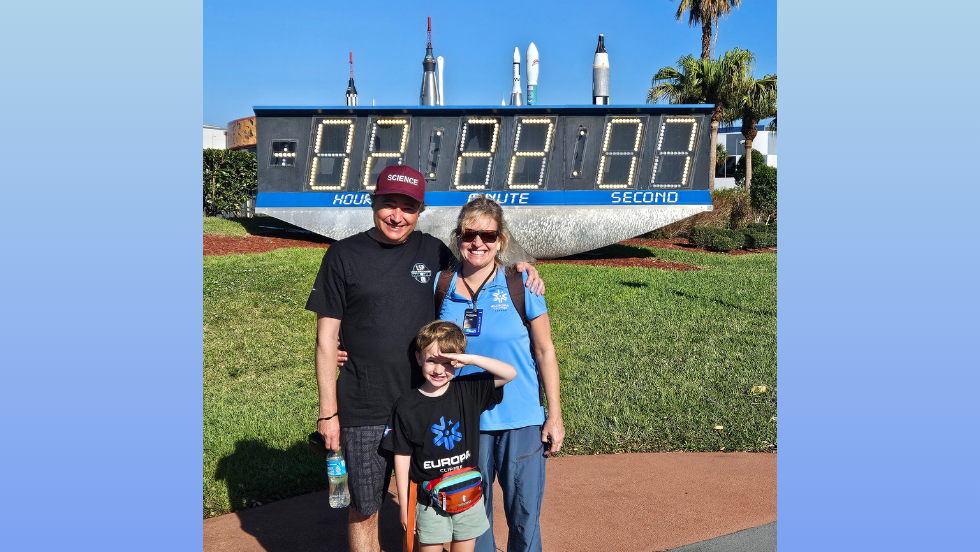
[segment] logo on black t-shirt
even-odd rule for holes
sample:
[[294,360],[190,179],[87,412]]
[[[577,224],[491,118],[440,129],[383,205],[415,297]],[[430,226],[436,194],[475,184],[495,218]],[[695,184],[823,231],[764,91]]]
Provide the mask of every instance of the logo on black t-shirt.
[[440,424],[433,424],[430,429],[436,436],[432,442],[437,446],[444,445],[447,450],[452,450],[456,442],[461,441],[463,436],[458,432],[459,424],[458,420],[454,425],[452,419],[447,423],[444,419],[444,417],[440,417]]
[[411,275],[420,283],[425,284],[431,281],[432,271],[423,263],[415,263],[411,271]]

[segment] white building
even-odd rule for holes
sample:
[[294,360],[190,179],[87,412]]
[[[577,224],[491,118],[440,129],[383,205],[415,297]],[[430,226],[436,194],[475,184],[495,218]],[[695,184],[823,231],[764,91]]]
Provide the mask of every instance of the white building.
[[[744,137],[741,133],[741,127],[721,127],[718,132],[718,143],[723,145],[727,149],[728,155],[724,167],[716,167],[715,182],[715,189],[736,187],[734,176],[736,165],[741,156],[745,154]],[[754,139],[752,147],[765,157],[767,166],[777,167],[777,133],[765,130],[766,126],[761,124],[757,127],[759,132]]]
[[224,127],[213,126],[204,124],[203,127],[203,149],[226,149],[226,131]]

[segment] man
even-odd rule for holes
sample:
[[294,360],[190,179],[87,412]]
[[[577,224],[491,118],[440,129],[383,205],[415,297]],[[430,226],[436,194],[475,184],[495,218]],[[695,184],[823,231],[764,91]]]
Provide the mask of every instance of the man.
[[[434,319],[433,279],[438,271],[448,268],[453,254],[438,238],[414,230],[424,206],[424,175],[408,166],[388,166],[380,173],[372,202],[374,228],[334,243],[325,254],[305,309],[317,313],[317,334],[315,362],[319,396],[319,416],[317,427],[330,451],[342,447],[348,470],[351,499],[348,532],[351,552],[379,552],[378,513],[388,489],[394,458],[378,449],[385,425],[395,400],[403,393],[422,383],[421,371],[414,358],[412,343],[418,329]],[[349,356],[337,377],[337,336]],[[528,286],[543,293],[535,268],[524,266],[529,272]]]

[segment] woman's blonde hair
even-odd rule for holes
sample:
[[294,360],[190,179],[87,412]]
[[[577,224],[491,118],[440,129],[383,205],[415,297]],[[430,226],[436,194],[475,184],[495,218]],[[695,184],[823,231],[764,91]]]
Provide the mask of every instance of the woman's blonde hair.
[[460,259],[459,242],[464,228],[473,224],[476,220],[486,217],[496,222],[498,226],[498,241],[500,245],[496,260],[499,264],[504,264],[503,259],[511,238],[504,216],[502,207],[496,201],[482,194],[467,203],[462,207],[458,216],[456,226],[451,233],[450,246],[455,257]]

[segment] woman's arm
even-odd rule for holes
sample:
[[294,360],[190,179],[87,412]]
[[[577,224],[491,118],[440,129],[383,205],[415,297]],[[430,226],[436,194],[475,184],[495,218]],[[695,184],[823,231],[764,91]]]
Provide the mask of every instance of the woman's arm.
[[560,451],[565,434],[563,424],[560,397],[559,369],[551,334],[549,314],[545,313],[530,321],[530,336],[536,359],[541,375],[548,406],[548,417],[542,429],[541,441],[551,443],[546,455]]
[[409,494],[409,475],[410,455],[394,454],[396,487],[400,512],[400,519],[403,529],[407,530]]

